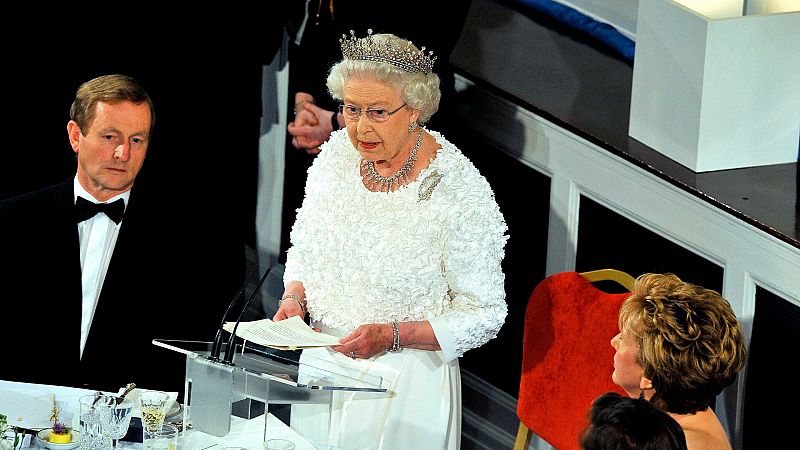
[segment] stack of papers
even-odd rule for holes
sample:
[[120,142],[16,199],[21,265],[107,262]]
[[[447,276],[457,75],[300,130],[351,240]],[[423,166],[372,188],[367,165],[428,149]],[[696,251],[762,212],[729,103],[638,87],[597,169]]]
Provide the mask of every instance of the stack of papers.
[[[236,335],[245,340],[259,345],[282,350],[291,350],[316,347],[333,346],[340,345],[338,337],[314,331],[298,316],[294,316],[288,319],[280,321],[273,321],[269,319],[247,322],[240,322],[236,330]],[[223,329],[232,334],[235,322],[225,322]]]

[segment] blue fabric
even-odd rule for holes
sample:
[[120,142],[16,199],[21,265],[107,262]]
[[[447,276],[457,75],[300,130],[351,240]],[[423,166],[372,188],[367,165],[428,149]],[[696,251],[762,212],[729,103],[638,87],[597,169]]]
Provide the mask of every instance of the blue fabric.
[[586,34],[600,41],[610,47],[627,60],[633,61],[635,50],[635,42],[626,37],[612,26],[606,23],[600,22],[579,12],[572,8],[551,0],[515,0],[520,6],[548,15],[562,24]]

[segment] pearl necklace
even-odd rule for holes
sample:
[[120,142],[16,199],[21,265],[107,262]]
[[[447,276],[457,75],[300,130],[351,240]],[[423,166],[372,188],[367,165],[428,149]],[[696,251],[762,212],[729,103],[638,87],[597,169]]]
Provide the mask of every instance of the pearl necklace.
[[377,191],[392,192],[401,186],[410,182],[409,177],[412,171],[414,163],[416,160],[416,154],[421,144],[423,136],[422,130],[420,129],[416,143],[410,153],[409,157],[400,169],[394,175],[387,177],[381,175],[375,170],[375,161],[362,160],[361,164],[364,174],[361,179],[366,183],[372,182],[368,189],[375,191],[377,185]]

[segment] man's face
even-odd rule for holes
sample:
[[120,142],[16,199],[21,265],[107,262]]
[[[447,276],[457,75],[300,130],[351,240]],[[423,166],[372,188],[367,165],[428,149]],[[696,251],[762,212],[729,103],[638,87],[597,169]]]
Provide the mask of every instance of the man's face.
[[149,106],[146,102],[138,104],[128,101],[112,103],[98,102],[95,107],[95,117],[88,130],[81,130],[74,121],[70,121],[67,127],[71,145],[78,158],[77,178],[81,185],[99,201],[104,201],[116,195],[130,190],[146,156],[150,135],[151,116]]

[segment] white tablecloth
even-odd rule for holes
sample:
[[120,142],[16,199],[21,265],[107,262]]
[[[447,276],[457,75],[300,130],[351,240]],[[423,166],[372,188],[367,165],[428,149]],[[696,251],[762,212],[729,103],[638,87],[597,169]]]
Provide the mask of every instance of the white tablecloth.
[[[0,380],[0,413],[8,415],[9,424],[32,428],[47,428],[52,402],[52,396],[55,395],[57,404],[62,410],[61,421],[68,423],[74,423],[73,411],[77,410],[78,398],[83,395],[91,394],[95,391],[66,387],[13,382]],[[293,441],[296,445],[296,450],[316,450],[314,446],[276,417],[270,414],[247,420],[235,416],[231,417],[231,430],[225,437],[218,437],[190,429],[182,439],[181,450],[220,450],[226,448],[258,450],[263,449],[264,429],[264,421],[267,416],[266,438],[281,438]],[[141,443],[120,442],[118,449],[141,449]],[[26,439],[22,448],[40,448],[36,440]]]

